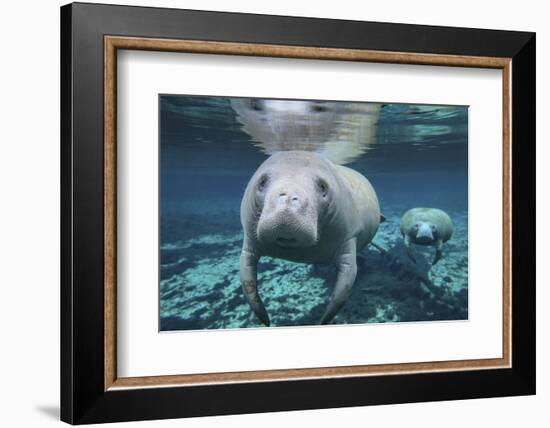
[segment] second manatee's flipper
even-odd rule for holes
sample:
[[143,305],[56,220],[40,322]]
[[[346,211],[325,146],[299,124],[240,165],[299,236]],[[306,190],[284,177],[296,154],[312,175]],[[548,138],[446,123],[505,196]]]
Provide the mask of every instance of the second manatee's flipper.
[[440,238],[437,242],[436,246],[436,250],[434,259],[432,263],[432,266],[436,264],[442,257],[442,253],[443,243],[441,239]]
[[411,246],[410,238],[408,235],[404,235],[404,243],[408,257],[416,264],[416,260],[413,254]]
[[245,238],[240,258],[240,275],[241,285],[246,298],[251,308],[260,321],[266,326],[270,325],[269,317],[264,305],[258,293],[257,286],[257,265],[259,258],[248,246],[246,236]]
[[350,294],[356,277],[357,271],[356,248],[356,239],[354,238],[345,242],[338,252],[334,260],[338,270],[336,282],[329,304],[321,320],[321,324],[329,324],[346,301]]

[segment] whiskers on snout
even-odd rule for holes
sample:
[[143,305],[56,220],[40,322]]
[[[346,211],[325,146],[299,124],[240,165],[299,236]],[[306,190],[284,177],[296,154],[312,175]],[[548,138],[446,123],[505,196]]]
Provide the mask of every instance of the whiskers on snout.
[[257,229],[257,235],[259,242],[268,245],[274,244],[281,247],[307,247],[316,245],[318,241],[318,236],[316,224],[312,224],[312,221],[307,221],[295,217],[282,219],[276,215],[269,218],[260,218]]
[[257,226],[257,236],[259,241],[267,245],[276,245],[280,247],[307,247],[316,245],[318,240],[317,219],[314,213],[305,212],[301,213],[290,209],[282,209],[268,210],[264,209]]
[[317,228],[318,220],[317,211],[304,190],[291,185],[273,185],[273,189],[266,194],[261,215],[259,219],[256,232],[259,242],[269,246],[273,245],[278,247],[289,248],[308,247],[316,245],[318,240],[318,232]]

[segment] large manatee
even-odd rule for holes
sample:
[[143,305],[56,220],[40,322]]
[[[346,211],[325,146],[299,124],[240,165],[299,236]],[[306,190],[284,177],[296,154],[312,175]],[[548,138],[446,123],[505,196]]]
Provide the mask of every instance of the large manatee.
[[258,292],[257,275],[258,258],[265,255],[297,262],[314,263],[335,263],[338,272],[335,286],[329,303],[321,320],[323,324],[329,323],[345,302],[351,291],[357,272],[356,255],[375,235],[381,219],[379,204],[375,191],[367,179],[359,173],[349,168],[335,164],[321,155],[311,152],[298,150],[275,153],[261,164],[248,183],[241,204],[241,220],[244,231],[244,239],[240,262],[240,275],[243,291],[253,311],[266,326],[270,324],[269,317]]

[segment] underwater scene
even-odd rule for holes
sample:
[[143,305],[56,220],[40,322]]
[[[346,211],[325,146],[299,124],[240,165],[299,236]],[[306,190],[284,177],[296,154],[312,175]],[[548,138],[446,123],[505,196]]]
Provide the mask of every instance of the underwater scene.
[[456,320],[468,320],[468,106],[427,105],[173,95],[159,95],[159,198],[160,238],[159,331],[164,331],[400,322]]

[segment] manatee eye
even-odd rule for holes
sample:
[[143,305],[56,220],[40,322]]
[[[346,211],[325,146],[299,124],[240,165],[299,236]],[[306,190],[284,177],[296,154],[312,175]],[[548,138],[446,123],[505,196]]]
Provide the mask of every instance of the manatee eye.
[[431,225],[430,228],[431,226],[431,230],[435,230],[436,229],[435,225]]
[[314,112],[323,112],[327,111],[327,106],[320,103],[316,103],[312,105],[311,110]]
[[258,99],[251,99],[250,102],[250,108],[255,111],[263,111],[264,109],[264,103],[262,100]]
[[416,229],[419,229],[419,224],[418,223],[414,225],[415,230]]
[[322,179],[318,179],[317,182],[317,186],[319,190],[319,191],[322,195],[324,197],[327,195],[328,191],[328,185],[326,181]]
[[266,188],[268,182],[268,178],[269,178],[265,173],[260,179],[258,183],[258,191],[261,192]]

